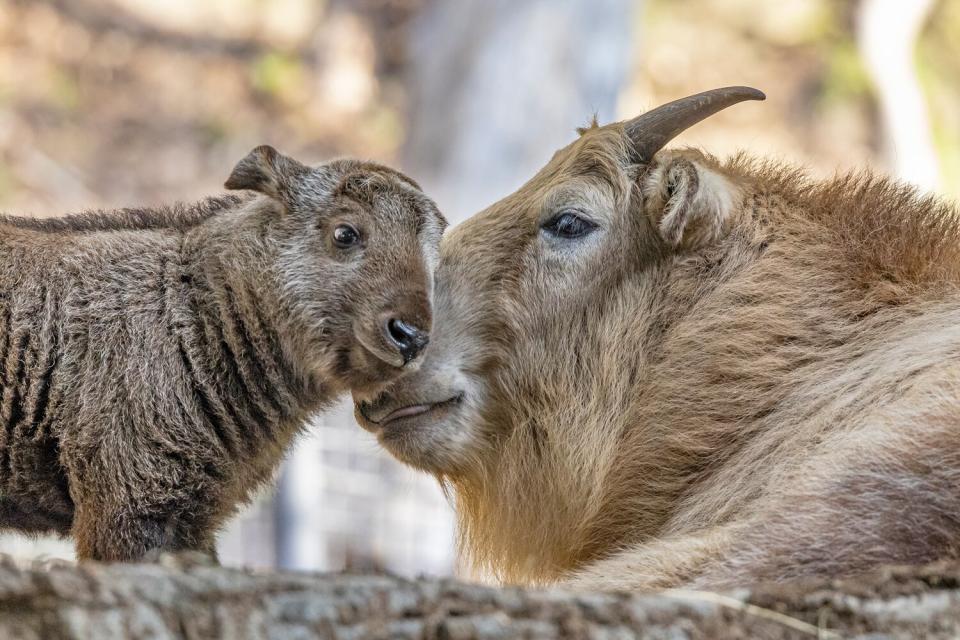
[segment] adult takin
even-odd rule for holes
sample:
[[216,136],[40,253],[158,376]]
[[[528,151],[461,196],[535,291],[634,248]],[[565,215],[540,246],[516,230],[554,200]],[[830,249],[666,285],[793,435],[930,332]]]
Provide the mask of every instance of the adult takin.
[[432,275],[445,220],[412,180],[386,166],[341,159],[312,169],[263,145],[239,162],[224,186],[249,193],[214,198],[187,206],[88,213],[53,219],[0,217],[0,527],[73,535],[79,557],[110,561],[135,560],[163,551],[190,550],[213,552],[217,528],[271,475],[288,446],[312,415],[349,388],[371,390],[417,366],[430,335]]
[[563,582],[578,587],[645,590],[679,586],[710,588],[807,575],[848,575],[886,563],[913,563],[960,556],[960,211],[946,202],[867,172],[815,181],[799,170],[737,156],[722,162],[696,150],[662,150],[679,132],[723,108],[764,94],[735,86],[684,98],[625,122],[587,129],[523,187],[448,233],[441,244],[432,347],[419,371],[394,383],[383,394],[356,394],[358,419],[396,456],[441,478],[456,499],[463,549],[476,566],[513,583]]

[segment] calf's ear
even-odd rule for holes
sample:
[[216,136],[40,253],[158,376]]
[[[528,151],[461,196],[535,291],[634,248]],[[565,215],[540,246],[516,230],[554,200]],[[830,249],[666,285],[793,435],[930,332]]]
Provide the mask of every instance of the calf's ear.
[[644,210],[667,245],[677,250],[693,250],[711,245],[725,236],[729,229],[740,195],[736,186],[726,177],[701,157],[687,157],[679,154],[669,154],[662,160],[657,160],[643,179]]
[[276,149],[268,145],[261,145],[254,149],[236,165],[224,185],[229,190],[252,190],[269,196],[288,204],[294,199],[292,197],[296,190],[296,185],[309,168],[294,159],[279,153]]

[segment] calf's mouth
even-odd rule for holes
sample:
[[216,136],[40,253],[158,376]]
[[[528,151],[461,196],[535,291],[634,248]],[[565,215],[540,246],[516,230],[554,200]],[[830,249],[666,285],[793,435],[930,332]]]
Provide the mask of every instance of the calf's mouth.
[[403,358],[398,352],[386,349],[380,344],[380,339],[371,340],[361,328],[355,328],[354,337],[358,345],[370,355],[385,364],[397,369],[403,368],[406,364]]
[[351,341],[339,353],[339,370],[350,389],[355,393],[372,394],[380,393],[387,385],[406,373],[416,370],[419,366],[421,359],[405,362],[401,354],[385,349],[369,339],[364,332],[355,330]]

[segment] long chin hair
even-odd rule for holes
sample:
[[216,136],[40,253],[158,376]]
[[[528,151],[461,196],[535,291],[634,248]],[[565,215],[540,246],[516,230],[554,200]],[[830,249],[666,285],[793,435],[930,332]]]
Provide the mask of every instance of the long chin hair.
[[[618,396],[627,388],[623,383],[612,380],[590,382],[575,376],[552,375],[537,362],[538,372],[525,368],[524,382],[504,380],[493,390],[475,427],[482,445],[471,448],[470,460],[462,465],[469,472],[443,478],[448,494],[453,497],[458,515],[458,543],[465,561],[479,574],[493,576],[509,584],[545,584],[553,581],[583,562],[598,557],[610,539],[595,536],[596,524],[609,500],[607,478],[615,459],[624,421],[621,404],[611,399],[608,408],[598,407],[584,395],[593,384],[604,384],[609,392]],[[508,368],[521,361],[534,362],[518,353]],[[615,535],[612,522],[605,535]]]

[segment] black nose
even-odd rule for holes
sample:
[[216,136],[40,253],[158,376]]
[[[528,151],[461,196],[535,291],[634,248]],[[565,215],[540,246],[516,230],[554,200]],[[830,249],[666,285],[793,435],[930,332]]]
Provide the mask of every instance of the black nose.
[[428,344],[429,340],[428,334],[417,327],[398,318],[391,318],[386,324],[385,331],[389,340],[396,345],[402,356],[405,364],[416,358]]

